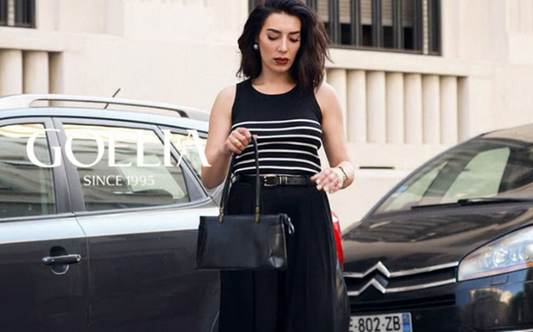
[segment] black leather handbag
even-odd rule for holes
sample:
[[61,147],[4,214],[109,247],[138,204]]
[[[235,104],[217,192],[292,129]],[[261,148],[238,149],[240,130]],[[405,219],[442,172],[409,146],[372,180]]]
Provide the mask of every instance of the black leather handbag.
[[230,167],[224,185],[220,206],[220,216],[201,216],[198,232],[196,259],[196,269],[238,270],[252,270],[285,269],[287,265],[286,240],[286,233],[291,234],[295,231],[289,217],[285,213],[275,214],[260,214],[260,184],[257,139],[252,137],[255,153],[256,180],[255,187],[255,205],[254,214],[246,215],[225,215],[231,179],[231,171],[235,162],[235,154],[231,160]]

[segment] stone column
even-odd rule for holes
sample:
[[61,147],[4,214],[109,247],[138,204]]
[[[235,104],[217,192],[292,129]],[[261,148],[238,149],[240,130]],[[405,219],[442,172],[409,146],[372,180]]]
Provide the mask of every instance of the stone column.
[[441,112],[441,134],[441,143],[443,144],[452,145],[457,143],[458,139],[458,113],[457,82],[457,78],[452,76],[444,76],[440,78],[441,92],[440,98]]
[[404,77],[404,83],[405,87],[404,94],[405,128],[405,143],[410,144],[422,144],[422,80],[420,74],[406,74]]
[[386,73],[386,117],[387,143],[394,144],[404,144],[404,88],[403,73]]
[[18,50],[0,50],[0,96],[19,94],[23,92],[23,68],[22,51]]
[[329,69],[327,73],[327,79],[328,83],[332,85],[332,86],[336,91],[342,108],[344,123],[344,131],[347,132],[347,126],[346,122],[347,116],[346,112],[347,108],[347,74],[345,69]]
[[374,71],[372,72],[367,72],[367,118],[368,120],[367,135],[369,143],[386,143],[386,109],[385,102],[386,98],[385,91],[385,72]]
[[48,52],[40,51],[26,51],[23,56],[23,73],[24,80],[23,89],[24,93],[43,94],[49,93],[49,65]]
[[65,72],[63,60],[63,53],[49,53],[50,61],[49,73],[50,79],[50,85],[49,89],[51,93],[59,94],[64,93],[65,89]]
[[[49,56],[50,60],[49,64],[49,78],[50,76],[49,85],[49,89],[50,93],[55,94],[61,94],[65,93],[66,89],[65,84],[65,70],[63,54],[58,52],[59,53],[50,53]],[[56,101],[52,101],[49,105],[59,107],[66,104],[64,102]]]
[[367,120],[366,111],[367,107],[366,96],[366,75],[365,71],[359,70],[349,70],[347,76],[347,132],[349,141],[357,143],[367,143]]
[[469,93],[468,78],[464,77],[458,79],[458,126],[459,142],[463,141],[471,137],[472,133],[471,128],[472,124],[471,121],[472,121],[469,110],[469,106],[470,100]]
[[423,84],[423,140],[424,144],[436,145],[440,144],[440,83],[439,75],[424,75],[422,80]]

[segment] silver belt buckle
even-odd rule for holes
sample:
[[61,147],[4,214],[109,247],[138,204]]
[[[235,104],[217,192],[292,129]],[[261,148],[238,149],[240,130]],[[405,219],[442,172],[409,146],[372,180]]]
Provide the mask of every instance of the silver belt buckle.
[[265,174],[267,175],[263,175],[263,183],[264,187],[273,187],[278,185],[278,182],[277,184],[275,180],[274,183],[270,183],[269,180],[270,179],[274,179],[274,180],[279,177],[278,176],[274,174]]

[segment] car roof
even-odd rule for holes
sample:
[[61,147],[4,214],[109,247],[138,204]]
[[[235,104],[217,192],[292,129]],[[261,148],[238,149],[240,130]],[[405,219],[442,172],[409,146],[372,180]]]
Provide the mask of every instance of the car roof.
[[533,143],[533,124],[527,124],[525,125],[517,126],[509,128],[501,129],[486,133],[482,136],[485,138],[494,138],[515,139],[519,139],[519,140]]
[[[55,116],[85,118],[101,118],[109,120],[124,120],[162,125],[178,126],[207,132],[209,113],[204,111],[185,106],[128,99],[86,96],[49,94],[45,95],[26,94],[0,97],[0,119],[46,116]],[[37,102],[70,102],[83,103],[85,106],[32,106]],[[109,104],[113,107],[126,106],[129,110],[108,109]],[[103,109],[100,104],[106,104]],[[137,110],[142,107],[143,111]],[[132,111],[132,107],[137,109]]]

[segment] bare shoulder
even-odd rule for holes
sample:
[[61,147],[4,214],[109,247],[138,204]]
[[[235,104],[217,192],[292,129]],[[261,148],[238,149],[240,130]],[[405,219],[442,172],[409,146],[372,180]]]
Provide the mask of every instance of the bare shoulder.
[[234,85],[225,88],[220,91],[217,96],[212,109],[211,114],[230,114],[234,103],[236,92],[236,86]]
[[323,113],[333,108],[336,108],[339,103],[338,96],[336,91],[331,85],[324,81],[315,89],[315,94],[317,101],[321,108]]
[[219,103],[232,105],[234,101],[236,93],[236,85],[232,85],[225,88],[220,91],[217,97],[216,102]]
[[324,81],[316,88],[316,95],[319,96],[332,97],[336,97],[336,90],[328,83]]

